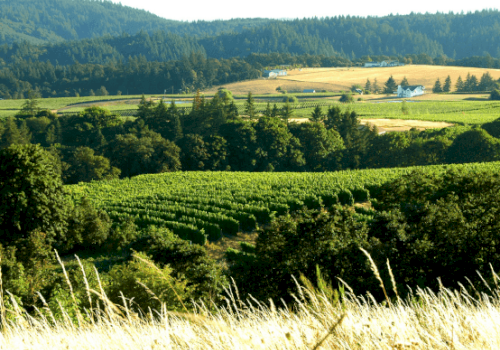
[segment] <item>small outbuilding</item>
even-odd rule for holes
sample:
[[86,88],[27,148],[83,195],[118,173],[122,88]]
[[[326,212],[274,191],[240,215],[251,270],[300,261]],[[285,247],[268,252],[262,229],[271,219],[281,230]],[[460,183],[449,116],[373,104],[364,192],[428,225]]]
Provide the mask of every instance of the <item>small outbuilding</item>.
[[304,88],[303,93],[315,93],[317,92],[313,89],[305,89]]

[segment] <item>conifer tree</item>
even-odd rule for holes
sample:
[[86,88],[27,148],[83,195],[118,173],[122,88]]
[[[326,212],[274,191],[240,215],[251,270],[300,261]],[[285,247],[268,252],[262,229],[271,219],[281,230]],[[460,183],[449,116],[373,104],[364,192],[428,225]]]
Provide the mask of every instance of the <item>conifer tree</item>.
[[234,102],[234,100],[232,100],[228,106],[227,117],[228,120],[232,120],[234,121],[238,119],[239,118],[239,114],[238,109]]
[[443,90],[441,86],[440,80],[439,77],[436,81],[434,86],[432,90],[435,93],[439,93],[443,91]]
[[181,121],[180,120],[179,112],[176,105],[174,100],[172,100],[168,109],[168,119],[173,141],[177,141],[183,137]]
[[319,122],[323,120],[324,118],[322,108],[318,105],[317,104],[309,119],[312,122]]
[[286,102],[284,106],[281,110],[280,117],[281,115],[281,119],[283,119],[286,123],[288,126],[288,122],[289,120],[292,116],[294,112],[289,102]]
[[254,103],[254,100],[251,92],[249,92],[245,104],[245,111],[248,116],[249,116],[250,120],[252,120],[254,119],[256,115]]
[[464,84],[463,80],[462,80],[461,76],[459,76],[456,83],[455,87],[457,92],[463,92],[465,87]]
[[400,84],[402,86],[409,86],[409,83],[405,75],[404,77]]
[[365,90],[370,91],[371,91],[372,88],[371,83],[369,79],[367,79],[365,86]]
[[397,91],[397,86],[395,81],[392,75],[391,75],[389,79],[387,80],[385,84],[384,93],[388,94],[392,94],[396,89]]
[[15,144],[20,144],[24,143],[22,140],[21,134],[14,118],[12,117],[11,117],[6,119],[4,126],[5,129],[3,133],[1,145],[1,148],[5,148]]
[[380,90],[380,88],[378,84],[377,78],[375,78],[374,81],[372,88],[372,90],[374,93],[378,93]]
[[137,116],[141,118],[147,118],[153,115],[153,111],[154,103],[150,100],[146,100],[146,99],[143,93],[140,101],[138,105],[138,112]]
[[452,84],[450,76],[448,75],[443,86],[443,92],[450,92],[451,90],[451,84]]
[[371,84],[370,79],[366,79],[365,90],[370,91],[372,90],[372,82]]
[[270,106],[270,102],[268,102],[266,108],[266,109],[263,114],[265,115],[263,116],[270,117],[271,117],[272,111]]
[[273,108],[271,112],[271,117],[278,117],[280,114],[280,112],[278,108],[276,102],[273,106]]

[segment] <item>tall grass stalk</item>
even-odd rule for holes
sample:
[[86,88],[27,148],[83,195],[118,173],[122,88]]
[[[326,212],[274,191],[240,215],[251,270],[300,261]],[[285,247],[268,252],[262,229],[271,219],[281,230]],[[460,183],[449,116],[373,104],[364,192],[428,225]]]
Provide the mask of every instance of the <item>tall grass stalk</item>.
[[[131,302],[124,297],[123,306],[113,304],[107,297],[102,288],[100,292],[92,290],[85,284],[88,294],[93,296],[92,301],[94,318],[82,318],[79,324],[56,319],[50,310],[37,316],[30,316],[11,298],[11,307],[5,310],[4,326],[0,334],[0,349],[169,349],[482,349],[500,349],[500,295],[498,287],[491,287],[491,293],[471,296],[464,287],[454,290],[442,287],[438,292],[417,288],[408,299],[401,299],[396,303],[378,303],[368,296],[356,296],[347,288],[340,301],[330,293],[299,285],[295,306],[278,307],[253,300],[240,300],[234,287],[228,290],[227,307],[218,307],[212,312],[202,303],[194,304],[194,311],[190,313],[169,312],[164,304],[159,310],[150,310],[150,315],[139,315],[132,310]],[[105,305],[105,310],[100,310],[99,305]],[[42,297],[45,308],[49,307]]]

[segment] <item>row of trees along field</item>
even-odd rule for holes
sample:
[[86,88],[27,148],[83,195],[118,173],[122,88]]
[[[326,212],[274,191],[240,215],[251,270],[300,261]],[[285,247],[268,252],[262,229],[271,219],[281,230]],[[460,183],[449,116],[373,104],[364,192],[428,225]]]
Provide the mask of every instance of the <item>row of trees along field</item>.
[[[87,96],[104,93],[119,94],[133,94],[171,92],[188,92],[247,79],[255,79],[261,77],[263,69],[275,67],[285,63],[295,67],[314,67],[353,66],[355,62],[338,56],[312,55],[307,54],[295,55],[285,53],[251,54],[243,58],[235,57],[228,59],[207,58],[203,52],[187,54],[181,50],[174,57],[183,56],[179,59],[162,62],[149,60],[144,54],[122,58],[111,59],[98,63],[81,63],[78,59],[74,63],[65,65],[56,60],[42,60],[38,58],[20,58],[8,64],[0,60],[0,97],[6,99],[27,97],[30,90],[35,91],[43,97],[70,96]],[[442,62],[424,54],[419,55],[395,56],[373,56],[374,60],[398,59],[402,62],[411,62],[417,64],[440,64],[461,65],[460,61],[446,60]],[[491,58],[487,63],[470,66],[493,68],[500,68],[500,60]],[[9,48],[4,48],[4,52],[9,52]],[[378,91],[372,87],[371,91]],[[85,49],[81,52],[89,52]]]
[[[485,72],[479,80],[475,75],[468,74],[464,81],[460,75],[455,84],[455,91],[458,92],[477,92],[475,91],[489,92],[493,90],[497,90],[499,87],[499,82],[494,80],[491,76],[489,72]],[[432,87],[432,91],[436,93],[445,92],[450,92],[452,89],[452,81],[449,75],[445,80],[442,86],[440,79],[437,79],[433,88]]]
[[68,183],[182,170],[285,171],[329,171],[333,170],[489,161],[497,160],[500,154],[497,127],[498,121],[474,128],[464,126],[434,130],[379,134],[376,129],[361,127],[357,114],[338,105],[331,106],[327,111],[318,105],[310,116],[311,122],[298,124],[290,122],[294,112],[293,106],[286,102],[281,109],[269,104],[262,117],[257,115],[251,94],[247,97],[245,114],[250,120],[242,120],[228,90],[220,90],[213,99],[207,100],[198,94],[190,110],[180,109],[173,102],[168,106],[164,101],[156,104],[142,98],[137,119],[124,121],[120,116],[98,107],[89,108],[76,115],[59,117],[48,111],[36,109],[36,99],[28,100],[16,118],[5,118],[0,125],[1,147],[6,148],[13,144],[39,143],[51,151],[58,158],[64,181]]

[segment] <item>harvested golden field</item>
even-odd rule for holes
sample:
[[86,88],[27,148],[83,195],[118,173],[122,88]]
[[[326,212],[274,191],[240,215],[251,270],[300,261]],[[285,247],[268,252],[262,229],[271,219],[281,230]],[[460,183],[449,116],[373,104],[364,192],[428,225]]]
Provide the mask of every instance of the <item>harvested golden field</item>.
[[[280,86],[283,90],[292,91],[302,91],[305,89],[311,89],[332,91],[332,88],[330,84],[313,82],[307,82],[279,79],[262,79],[251,80],[223,85],[223,86],[233,92],[232,93],[237,95],[246,94],[250,91],[254,94],[266,94],[277,93],[276,88]],[[215,93],[220,86],[215,86],[210,89],[205,91],[206,94]]]
[[[447,76],[451,76],[453,87],[460,75],[464,80],[469,72],[479,79],[484,72],[489,72],[494,79],[500,79],[500,70],[480,68],[424,65],[408,65],[399,67],[364,68],[360,67],[343,68],[307,68],[290,70],[287,76],[274,79],[259,79],[223,85],[235,94],[244,94],[250,91],[255,94],[275,93],[278,86],[285,90],[292,91],[301,91],[305,89],[310,89],[334,91],[348,90],[352,84],[357,84],[365,85],[367,78],[373,83],[376,78],[381,87],[391,75],[399,83],[405,76],[411,85],[424,85],[430,93],[437,78],[443,83]],[[218,87],[214,87],[210,92],[216,91]]]

